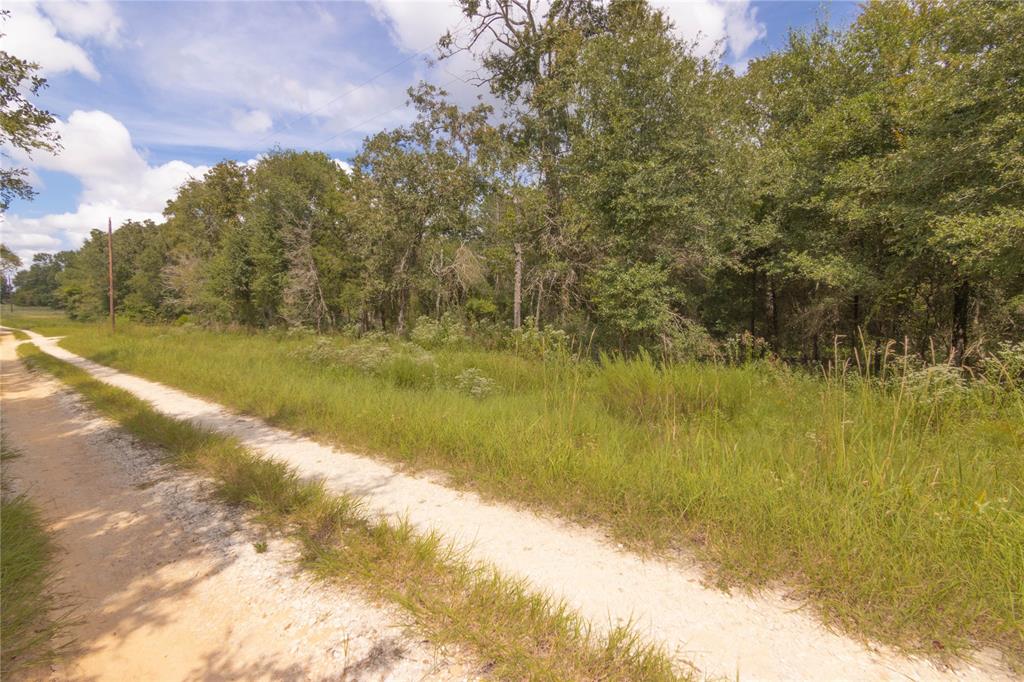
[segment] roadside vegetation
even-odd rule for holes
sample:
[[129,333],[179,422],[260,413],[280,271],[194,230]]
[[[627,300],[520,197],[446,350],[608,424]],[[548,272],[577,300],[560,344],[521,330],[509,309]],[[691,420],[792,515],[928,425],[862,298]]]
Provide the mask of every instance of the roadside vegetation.
[[525,334],[510,339],[507,350],[476,349],[455,327],[429,326],[411,341],[288,333],[217,332],[193,328],[126,325],[114,336],[95,324],[39,322],[40,331],[67,335],[62,345],[93,360],[172,385],[338,445],[388,457],[411,466],[446,471],[455,484],[604,527],[619,540],[640,551],[695,551],[724,585],[757,586],[782,582],[846,629],[938,655],[990,644],[1010,653],[1024,651],[1024,457],[1024,348],[1006,345],[972,380],[947,364],[927,365],[892,350],[873,367],[851,366],[820,375],[761,360],[736,364],[661,363],[646,355],[631,359],[604,357],[596,362],[574,355],[557,335]]
[[302,481],[288,466],[255,456],[234,440],[161,415],[126,392],[92,379],[87,373],[44,354],[30,344],[22,344],[18,353],[32,368],[47,371],[83,395],[93,407],[142,440],[165,449],[173,464],[213,479],[223,500],[252,509],[256,521],[296,537],[303,548],[303,563],[325,580],[353,581],[378,598],[397,603],[410,612],[418,629],[437,644],[468,648],[498,679],[534,679],[679,680],[663,652],[640,641],[628,628],[617,628],[606,635],[593,632],[581,618],[564,606],[530,591],[523,583],[505,578],[490,567],[468,563],[436,536],[417,534],[408,523],[394,524],[364,515],[354,499],[329,494],[320,483]]
[[127,221],[113,233],[117,335],[94,322],[108,313],[107,236],[95,229],[78,250],[36,255],[26,270],[7,257],[4,301],[64,309],[68,318],[8,315],[9,323],[65,336],[64,346],[91,359],[184,389],[328,442],[447,473],[455,484],[599,526],[637,551],[696,552],[725,586],[786,585],[843,628],[936,655],[989,644],[1019,658],[1024,650],[1024,161],[1024,2],[867,2],[848,26],[793,31],[783,47],[752,61],[742,74],[680,39],[666,15],[641,0],[567,0],[542,9],[530,0],[461,1],[465,20],[437,43],[442,60],[469,51],[494,102],[461,109],[436,85],[410,88],[410,123],[371,135],[345,164],[322,152],[274,149],[250,165],[227,160],[178,188],[159,221]]
[[[54,661],[69,644],[63,634],[69,620],[68,612],[55,590],[57,586],[53,561],[56,548],[47,532],[36,508],[25,496],[11,491],[9,479],[4,471],[0,476],[0,672],[3,679],[9,679],[16,674]],[[0,471],[6,469],[8,462],[19,455],[0,437]]]

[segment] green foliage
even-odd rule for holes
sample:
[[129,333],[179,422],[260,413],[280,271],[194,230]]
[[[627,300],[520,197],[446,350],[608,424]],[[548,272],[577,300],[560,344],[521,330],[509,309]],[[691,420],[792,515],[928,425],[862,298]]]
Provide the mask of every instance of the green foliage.
[[21,267],[22,263],[21,259],[5,245],[0,242],[0,288],[0,302],[10,302],[13,294],[13,282],[17,269]]
[[[46,85],[46,79],[38,75],[39,65],[18,58],[0,49],[0,155],[9,159],[8,148],[15,148],[29,154],[34,151],[54,152],[60,149],[59,136],[54,129],[55,120],[52,114],[34,105],[30,98],[36,96]],[[35,193],[28,181],[28,173],[24,168],[10,167],[0,167],[0,215],[6,212],[14,198],[31,200]],[[11,10],[1,9],[0,22],[6,22]]]
[[464,370],[455,377],[455,381],[458,388],[468,394],[476,398],[483,398],[493,392],[495,385],[494,381],[485,376],[479,369],[470,367]]
[[[1024,572],[1021,489],[1024,484],[1024,393],[1006,381],[1000,367],[1019,361],[1020,349],[1008,345],[999,364],[971,379],[957,367],[925,368],[910,355],[885,355],[882,369],[850,364],[817,376],[756,359],[757,339],[741,340],[753,360],[740,365],[659,362],[654,355],[610,359],[598,365],[549,353],[544,356],[455,348],[434,350],[420,374],[408,370],[425,353],[393,339],[325,337],[323,342],[345,352],[344,361],[316,359],[294,352],[322,342],[309,335],[230,333],[125,324],[116,336],[97,326],[38,320],[40,331],[63,334],[70,350],[266,418],[288,428],[416,466],[447,471],[454,481],[494,495],[600,525],[629,546],[650,550],[684,545],[696,551],[725,582],[759,585],[781,581],[807,597],[829,618],[852,630],[935,653],[935,641],[947,651],[982,643],[1013,653],[1022,650],[1019,576]],[[472,395],[473,381],[460,386],[457,377],[468,368],[495,384],[484,400]]]
[[678,293],[669,285],[667,269],[657,264],[636,263],[626,266],[616,261],[604,265],[593,274],[588,287],[598,319],[623,338],[646,340],[655,338],[669,330],[675,318],[673,305],[678,299]]
[[[794,31],[781,49],[754,60],[742,76],[683,42],[664,15],[643,1],[570,0],[533,13],[511,0],[462,3],[470,42],[500,35],[502,50],[474,52],[501,111],[482,105],[460,110],[437,88],[422,84],[408,92],[416,116],[410,124],[368,136],[347,172],[326,154],[274,149],[250,167],[226,161],[180,187],[159,225],[127,223],[115,235],[116,296],[119,313],[142,321],[171,320],[186,314],[197,324],[399,333],[430,349],[457,342],[424,320],[452,317],[500,347],[503,325],[561,329],[572,336],[571,346],[711,359],[720,343],[729,357],[769,355],[819,366],[841,363],[860,337],[905,341],[922,357],[937,347],[957,364],[977,365],[987,347],[1024,337],[1024,97],[1021,93],[1024,5],[1004,2],[870,2],[847,28]],[[104,236],[97,232],[77,251],[18,276],[24,303],[64,305],[76,319],[105,313]],[[449,36],[441,40],[445,56],[466,47]]]
[[467,338],[465,326],[454,314],[447,313],[438,320],[423,315],[417,319],[410,335],[411,340],[423,348],[432,349],[447,347],[458,346],[466,342]]
[[[394,602],[408,610],[415,628],[436,642],[466,647],[488,663],[498,678],[519,679],[685,680],[690,677],[677,675],[668,656],[659,647],[645,643],[629,626],[617,626],[603,636],[596,633],[578,614],[548,597],[528,591],[523,581],[506,578],[490,567],[471,563],[443,545],[438,534],[417,534],[409,523],[371,517],[361,512],[357,499],[329,493],[322,482],[308,482],[285,464],[256,455],[234,439],[164,416],[127,392],[95,380],[80,369],[44,354],[30,344],[24,344],[18,351],[32,366],[47,370],[83,394],[90,403],[135,436],[166,450],[171,463],[213,479],[218,494],[227,502],[248,507],[268,530],[284,530],[299,542],[302,564],[324,579],[358,585],[379,598]],[[257,554],[267,551],[266,541],[253,543]]]
[[60,276],[74,252],[64,251],[56,254],[36,253],[33,257],[33,261],[30,267],[17,273],[14,279],[14,286],[16,290],[14,301],[21,306],[59,307],[61,303],[58,293]]

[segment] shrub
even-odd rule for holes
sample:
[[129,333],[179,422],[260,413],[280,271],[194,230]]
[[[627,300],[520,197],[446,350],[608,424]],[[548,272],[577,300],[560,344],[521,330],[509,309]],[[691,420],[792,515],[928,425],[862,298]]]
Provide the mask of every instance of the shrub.
[[486,376],[478,368],[468,368],[460,372],[456,377],[456,386],[462,391],[476,398],[483,398],[493,393],[495,386],[495,382]]
[[1000,384],[1010,388],[1024,390],[1024,341],[1011,342],[1005,341],[1000,344],[994,352],[982,361],[982,370],[986,379],[995,384]]
[[462,345],[467,341],[466,331],[462,322],[455,314],[448,312],[443,315],[439,321],[427,316],[420,316],[416,321],[410,335],[410,339],[416,344],[424,348],[432,349]]
[[471,318],[475,320],[487,318],[492,318],[497,312],[497,306],[492,300],[481,298],[470,298],[466,303],[464,307],[466,312]]
[[563,356],[568,352],[569,338],[565,331],[551,327],[538,329],[533,318],[528,318],[521,328],[511,331],[508,342],[509,348],[518,354],[527,357],[546,358]]

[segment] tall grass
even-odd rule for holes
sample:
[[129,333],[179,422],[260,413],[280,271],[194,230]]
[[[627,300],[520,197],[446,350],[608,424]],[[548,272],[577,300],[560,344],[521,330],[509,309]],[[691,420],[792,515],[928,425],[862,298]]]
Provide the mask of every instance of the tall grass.
[[362,514],[355,499],[328,493],[321,483],[305,481],[284,463],[258,457],[235,440],[159,414],[143,401],[122,390],[97,381],[78,368],[43,354],[31,344],[23,344],[18,352],[32,367],[48,371],[82,394],[96,408],[142,440],[165,449],[173,464],[212,477],[223,500],[245,506],[256,512],[257,521],[288,532],[301,541],[304,564],[325,580],[357,583],[376,596],[398,603],[412,613],[417,627],[436,643],[469,647],[496,679],[564,680],[568,679],[668,681],[689,678],[676,675],[667,656],[657,647],[644,643],[629,628],[619,627],[602,636],[595,632],[574,612],[548,597],[532,592],[524,582],[506,578],[488,566],[469,563],[436,535],[418,535],[408,523],[394,524]]
[[[182,388],[323,439],[421,467],[446,470],[455,484],[598,524],[637,550],[694,549],[725,584],[756,585],[783,582],[845,628],[904,646],[939,653],[992,644],[1020,659],[1024,638],[1024,397],[1014,388],[965,384],[945,370],[910,367],[894,358],[881,380],[849,370],[817,376],[759,363],[736,367],[689,364],[661,366],[649,357],[593,363],[444,348],[426,351],[384,341],[318,340],[300,335],[229,333],[165,327],[124,326],[115,337],[96,327],[65,324],[63,345],[94,360]],[[457,380],[469,368],[490,382],[488,390],[472,392]]]

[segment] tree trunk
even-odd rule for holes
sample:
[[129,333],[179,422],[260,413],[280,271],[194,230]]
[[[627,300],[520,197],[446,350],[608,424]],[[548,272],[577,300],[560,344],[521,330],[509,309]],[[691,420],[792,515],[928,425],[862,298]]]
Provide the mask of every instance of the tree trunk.
[[965,280],[955,289],[953,307],[953,362],[960,366],[963,362],[967,346],[970,318],[970,303],[971,293],[969,283]]
[[858,342],[858,338],[860,330],[860,298],[859,294],[855,294],[852,303],[852,327],[850,341],[851,348],[856,349]]
[[751,281],[752,285],[751,298],[750,321],[749,329],[751,336],[756,336],[756,332],[755,325],[756,325],[757,305],[757,280],[758,272],[755,267],[752,272],[752,276]]
[[513,315],[513,325],[515,329],[520,329],[522,322],[521,312],[522,304],[522,282],[523,260],[523,248],[521,244],[517,242],[514,246],[515,255],[514,276]]
[[399,293],[398,307],[395,334],[398,336],[404,336],[406,329],[406,322],[407,308],[410,294],[408,285],[402,287]]
[[539,282],[537,294],[534,320],[535,328],[540,329],[540,322],[542,301],[544,289],[544,284],[543,279]]

